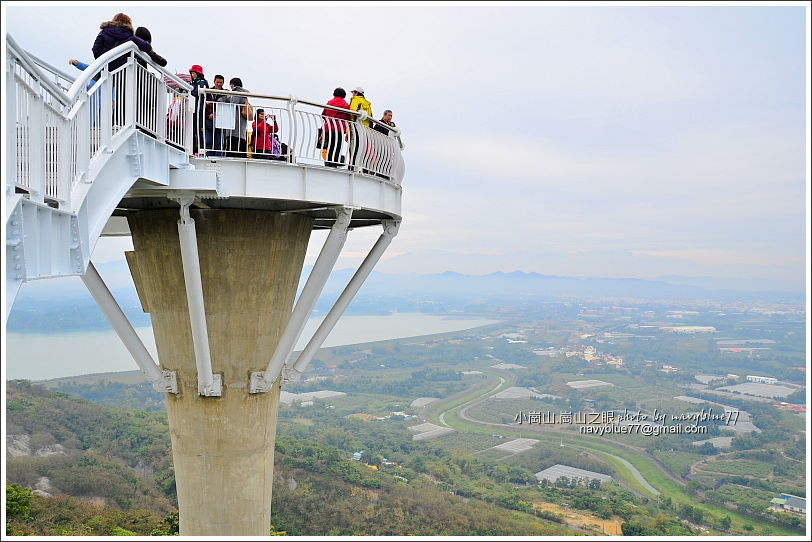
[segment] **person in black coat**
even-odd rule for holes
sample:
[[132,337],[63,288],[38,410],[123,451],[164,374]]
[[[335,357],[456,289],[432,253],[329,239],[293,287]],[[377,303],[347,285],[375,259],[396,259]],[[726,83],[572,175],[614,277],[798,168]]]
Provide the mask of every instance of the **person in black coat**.
[[[149,52],[153,50],[149,42],[135,36],[131,20],[129,16],[123,13],[119,13],[114,16],[112,20],[105,22],[100,25],[100,31],[96,38],[92,48],[94,58],[98,58],[105,53],[126,42],[131,41],[135,42],[142,51]],[[124,55],[108,63],[108,68],[110,72],[125,64],[128,55]]]
[[[159,113],[156,105],[159,101],[159,94],[164,90],[156,76],[147,70],[147,61],[136,56],[136,62],[143,68],[136,71],[137,83],[137,91],[141,97],[136,108],[136,120],[139,130],[153,137],[157,137],[156,133],[158,125],[162,120],[163,115]],[[151,32],[146,27],[137,27],[135,31],[135,36],[151,44],[152,40]],[[167,65],[167,60],[156,53],[154,49],[146,53],[155,64],[163,67]]]
[[204,113],[205,109],[204,105],[199,99],[199,88],[210,88],[203,72],[203,68],[199,65],[192,65],[189,70],[191,81],[192,89],[190,93],[195,101],[195,110],[193,124],[193,153],[197,154],[199,148],[201,143],[205,144],[205,130]]
[[[151,32],[145,27],[138,27],[135,30],[134,36],[143,40],[151,45],[152,41]],[[153,50],[147,52],[147,54],[153,62],[162,67],[165,67],[168,63],[166,59],[158,54]],[[137,58],[138,63],[146,68],[146,62]]]

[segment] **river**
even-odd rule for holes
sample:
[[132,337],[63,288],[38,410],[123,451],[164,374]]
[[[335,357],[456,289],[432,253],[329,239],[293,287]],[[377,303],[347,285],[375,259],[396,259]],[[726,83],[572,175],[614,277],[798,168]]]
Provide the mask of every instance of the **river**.
[[[6,379],[38,380],[105,372],[131,371],[138,368],[113,330],[44,334],[20,333],[6,333]],[[390,315],[358,316],[343,316],[324,343],[325,347],[354,344],[464,330],[498,322],[493,320],[431,315],[419,313],[395,313]],[[321,317],[309,319],[296,349],[301,350],[321,322]],[[158,359],[151,327],[135,329],[153,356]]]

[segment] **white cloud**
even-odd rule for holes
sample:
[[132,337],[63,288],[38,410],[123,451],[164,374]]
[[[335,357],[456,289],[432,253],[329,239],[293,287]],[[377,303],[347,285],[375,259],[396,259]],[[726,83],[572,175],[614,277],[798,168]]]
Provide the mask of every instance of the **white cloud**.
[[[20,44],[66,70],[68,57],[88,59],[99,24],[121,9],[152,30],[156,50],[169,60],[171,68],[183,71],[192,63],[202,63],[208,74],[240,75],[252,91],[325,101],[336,85],[364,85],[376,111],[391,107],[405,135],[407,171],[403,196],[404,224],[381,265],[407,265],[436,272],[446,269],[511,270],[510,264],[531,270],[559,269],[561,273],[638,275],[669,271],[673,266],[702,275],[714,273],[799,275],[807,240],[804,219],[807,204],[805,74],[803,9],[758,7],[621,7],[567,6],[289,5],[249,3],[239,7],[125,4],[6,7],[3,25]],[[379,227],[352,231],[338,265],[356,266],[380,233]],[[245,23],[246,13],[273,37],[267,62]],[[93,260],[113,259],[125,249],[119,240],[98,245]],[[326,234],[316,231],[305,261],[313,263]],[[358,42],[349,41],[354,32],[364,37]],[[194,29],[210,29],[197,39]],[[72,32],[63,31],[69,17]]]

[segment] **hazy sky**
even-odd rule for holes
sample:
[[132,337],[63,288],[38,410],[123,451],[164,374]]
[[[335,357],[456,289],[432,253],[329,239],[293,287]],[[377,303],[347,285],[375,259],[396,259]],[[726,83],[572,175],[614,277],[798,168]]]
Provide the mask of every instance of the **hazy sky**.
[[[187,4],[18,5],[4,2],[3,28],[28,50],[69,72],[68,57],[92,62],[91,47],[101,23],[121,10],[152,31],[154,49],[169,60],[168,68],[185,73],[191,64],[201,64],[210,81],[215,73],[240,77],[250,91],[327,101],[334,86],[364,86],[377,118],[388,107],[404,131],[406,175],[403,185],[403,227],[378,269],[382,271],[431,273],[449,270],[474,274],[518,270],[560,275],[650,278],[665,275],[766,278],[802,286],[806,269],[808,178],[808,112],[805,88],[808,84],[807,11],[802,2],[783,6],[547,5],[283,5],[271,3]],[[356,266],[381,230],[377,228],[352,232],[339,267]],[[126,243],[102,240],[93,258],[98,262],[121,258]],[[324,235],[318,234],[309,253],[311,263]]]

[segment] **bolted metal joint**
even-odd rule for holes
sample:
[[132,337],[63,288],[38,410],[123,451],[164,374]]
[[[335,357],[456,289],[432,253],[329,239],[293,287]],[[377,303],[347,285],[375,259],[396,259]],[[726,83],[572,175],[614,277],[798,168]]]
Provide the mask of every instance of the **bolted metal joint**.
[[266,393],[271,391],[275,382],[275,378],[269,381],[264,380],[265,371],[256,371],[250,373],[249,394]]
[[392,220],[383,220],[381,223],[384,231],[383,233],[385,236],[392,237],[397,236],[401,222]]
[[198,390],[199,396],[212,397],[218,397],[222,396],[222,375],[218,374],[213,374],[211,384],[205,385],[199,384]]
[[165,370],[161,372],[161,378],[152,382],[153,388],[157,391],[163,393],[169,393],[178,394],[177,376],[177,372]]
[[298,382],[301,380],[302,374],[301,372],[295,369],[295,367],[291,366],[290,367],[286,366],[283,370],[282,375],[283,380],[283,384],[289,382]]
[[334,227],[339,228],[345,230],[349,227],[352,216],[352,209],[345,207],[341,207],[336,210],[336,219]]
[[187,225],[194,222],[191,218],[189,209],[195,200],[195,195],[184,194],[176,197],[170,197],[169,199],[176,201],[180,206],[179,212],[181,217],[179,224]]

